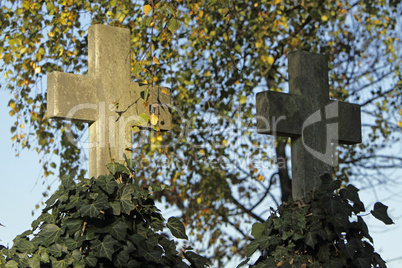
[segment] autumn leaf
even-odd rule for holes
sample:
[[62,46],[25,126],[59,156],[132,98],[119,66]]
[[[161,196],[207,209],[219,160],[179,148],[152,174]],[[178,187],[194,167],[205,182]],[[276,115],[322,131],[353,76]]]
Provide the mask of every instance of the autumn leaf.
[[158,64],[160,64],[160,62],[158,58],[154,57],[153,58],[153,63]]
[[153,125],[157,125],[159,119],[158,116],[154,115],[156,114],[151,114],[150,119],[150,123]]
[[146,17],[147,16],[148,16],[151,11],[152,11],[152,7],[150,5],[147,5],[143,6],[143,11]]

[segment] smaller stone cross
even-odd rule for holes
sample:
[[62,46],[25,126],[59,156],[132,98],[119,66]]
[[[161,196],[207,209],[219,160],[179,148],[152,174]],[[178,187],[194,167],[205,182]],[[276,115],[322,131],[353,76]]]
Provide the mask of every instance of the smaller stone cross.
[[337,163],[335,152],[335,147],[338,143],[343,144],[355,144],[361,142],[361,114],[359,105],[330,100],[329,95],[328,70],[327,56],[300,51],[289,54],[289,94],[271,91],[260,92],[256,95],[257,121],[258,133],[267,134],[277,136],[291,137],[292,194],[294,200],[305,197],[308,192],[319,188],[321,182],[319,177],[325,173],[332,174],[332,169]]
[[[141,125],[139,115],[146,114],[153,117],[153,123],[162,130],[171,130],[170,89],[150,86],[142,86],[131,81],[131,66],[130,33],[129,29],[100,25],[89,26],[88,41],[88,76],[58,72],[53,72],[48,75],[47,114],[49,118],[74,120],[89,123],[89,176],[94,177],[108,173],[106,165],[113,161],[124,162],[123,153],[131,158],[132,138],[132,126]],[[146,102],[146,92],[149,92]]]

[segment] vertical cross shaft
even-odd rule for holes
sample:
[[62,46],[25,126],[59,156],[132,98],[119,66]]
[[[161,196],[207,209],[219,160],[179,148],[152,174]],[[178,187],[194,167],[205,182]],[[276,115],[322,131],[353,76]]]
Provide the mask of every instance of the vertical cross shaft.
[[[88,41],[89,45],[88,52],[88,76],[55,72],[48,74],[48,116],[52,118],[76,120],[89,123],[89,175],[97,177],[108,172],[105,164],[115,161],[124,162],[123,154],[126,153],[130,158],[131,140],[132,135],[131,127],[138,124],[138,116],[142,114],[153,115],[158,119],[156,125],[162,130],[171,130],[170,101],[170,90],[151,86],[139,86],[138,83],[131,82],[130,30],[103,25],[94,25],[89,28]],[[145,91],[149,91],[149,97],[145,100]]]
[[319,178],[324,173],[332,173],[332,169],[337,163],[334,153],[335,147],[338,143],[347,144],[353,144],[361,142],[361,122],[359,105],[329,100],[327,56],[300,51],[289,54],[289,94],[267,91],[258,93],[256,97],[257,111],[257,123],[258,133],[280,136],[291,137],[292,192],[294,200],[305,197],[307,193],[319,187],[321,182]]

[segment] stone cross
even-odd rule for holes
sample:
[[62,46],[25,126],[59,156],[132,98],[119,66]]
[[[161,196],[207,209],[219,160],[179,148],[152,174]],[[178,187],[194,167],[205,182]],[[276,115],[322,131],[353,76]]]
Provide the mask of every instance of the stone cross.
[[[141,125],[147,127],[159,126],[161,130],[171,130],[170,89],[150,86],[142,86],[131,81],[131,66],[130,33],[129,29],[100,25],[89,26],[88,41],[88,76],[58,72],[53,72],[48,75],[47,112],[49,118],[74,120],[89,123],[89,177],[97,176],[108,173],[106,165],[112,161],[124,162],[123,153],[131,158],[132,138],[132,126]],[[143,114],[152,115],[153,123],[141,122],[139,115]]]
[[321,183],[320,176],[326,173],[332,174],[332,169],[338,163],[335,154],[335,147],[338,143],[343,144],[355,144],[361,142],[361,117],[359,105],[329,100],[328,61],[327,56],[300,51],[289,54],[289,94],[271,91],[260,92],[256,95],[257,121],[258,133],[267,134],[277,136],[291,137],[292,194],[294,201],[305,197],[308,192],[319,188]]

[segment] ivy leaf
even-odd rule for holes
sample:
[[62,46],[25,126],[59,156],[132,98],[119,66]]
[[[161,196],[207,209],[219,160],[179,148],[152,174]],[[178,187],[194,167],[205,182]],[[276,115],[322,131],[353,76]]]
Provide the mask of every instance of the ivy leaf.
[[15,247],[21,252],[31,252],[35,249],[35,245],[34,245],[31,240],[30,242],[27,238],[23,237],[17,236],[13,241]]
[[186,251],[188,252],[184,252],[184,255],[187,260],[191,263],[191,265],[197,268],[202,268],[208,265],[209,262],[208,259],[197,254],[192,251]]
[[34,255],[30,258],[29,257],[28,263],[30,268],[38,268],[42,267],[40,265],[40,255],[36,254]]
[[42,230],[40,231],[39,236],[43,238],[43,243],[48,246],[49,246],[57,240],[60,236],[62,232],[61,228],[54,224],[48,224],[44,225]]
[[248,261],[249,263],[250,258],[247,258],[247,259],[241,262],[236,268],[239,268],[245,265],[247,265]]
[[71,235],[72,235],[82,227],[83,221],[83,220],[76,218],[68,218],[70,219],[66,219],[63,223],[63,227],[62,225],[63,230],[67,229],[68,234]]
[[59,244],[52,244],[51,246],[46,249],[47,253],[48,253],[54,257],[59,258],[57,257],[61,257],[63,253],[68,251],[68,250],[67,246]]
[[360,212],[364,212],[365,210],[364,205],[361,201],[358,193],[359,189],[352,185],[346,185],[348,186],[340,190],[340,195],[344,198],[346,198],[354,203],[354,207],[356,207],[359,211]]
[[111,261],[112,261],[112,256],[114,252],[114,245],[118,242],[114,239],[113,239],[111,235],[106,235],[102,242],[98,240],[95,240],[92,246],[93,246],[93,250],[96,251],[96,256],[99,257],[105,257]]
[[310,247],[314,249],[316,244],[317,244],[316,235],[316,234],[312,232],[308,232],[305,237],[305,239],[304,239],[306,244],[310,246]]
[[110,163],[106,165],[109,171],[110,171],[112,175],[114,175],[119,172],[124,173],[128,175],[129,175],[129,172],[125,166],[121,164],[117,163]]
[[87,216],[91,218],[95,218],[99,213],[100,211],[101,210],[96,208],[95,203],[91,203],[93,204],[84,204],[80,209],[80,213],[81,217],[83,217]]
[[364,221],[361,216],[358,216],[358,223],[357,221],[358,226],[360,229],[362,234],[367,238],[368,238],[371,243],[373,243],[373,238],[369,235],[369,231],[367,226],[365,222]]
[[135,190],[131,187],[128,186],[124,188],[123,191],[122,195],[120,199],[121,207],[123,211],[124,212],[128,214],[135,208],[135,206],[132,200],[134,191]]
[[116,201],[109,203],[109,204],[112,209],[113,213],[113,215],[117,216],[121,214],[121,206],[119,202],[117,201]]
[[124,222],[120,221],[116,223],[111,227],[110,228],[109,233],[115,238],[118,240],[124,241],[126,236],[127,230],[127,226]]
[[250,244],[246,246],[246,257],[250,258],[259,247],[259,243],[255,240],[250,243]]
[[97,263],[98,259],[96,257],[89,255],[91,256],[87,256],[85,259],[85,263],[91,267],[95,267]]
[[374,217],[388,225],[393,224],[395,224],[394,223],[387,213],[388,206],[385,205],[380,202],[376,202],[374,206],[374,210],[371,210],[371,213]]
[[253,224],[252,229],[251,235],[256,239],[260,238],[263,233],[265,229],[265,225],[262,223],[261,223],[258,222]]
[[8,261],[5,267],[8,268],[19,268],[19,266],[17,262],[13,260],[9,261]]
[[185,227],[184,225],[178,218],[174,217],[170,217],[166,225],[169,229],[174,237],[181,239],[184,239],[188,240],[188,237],[185,232]]

